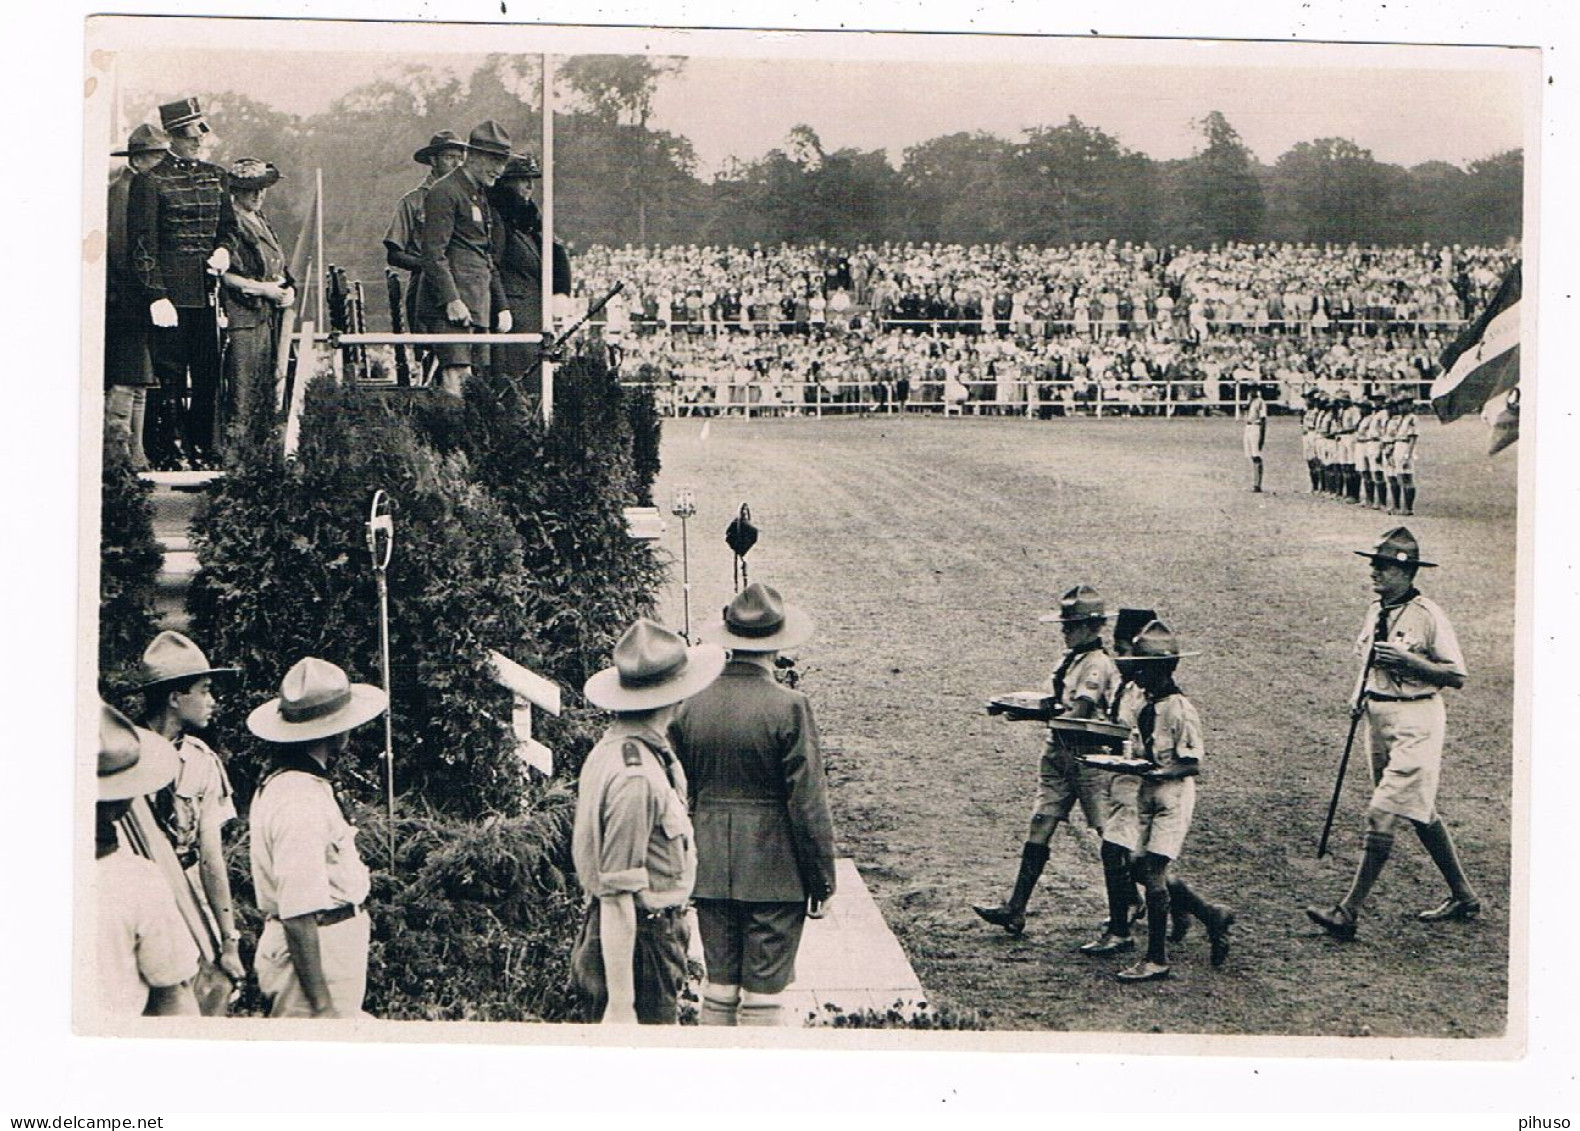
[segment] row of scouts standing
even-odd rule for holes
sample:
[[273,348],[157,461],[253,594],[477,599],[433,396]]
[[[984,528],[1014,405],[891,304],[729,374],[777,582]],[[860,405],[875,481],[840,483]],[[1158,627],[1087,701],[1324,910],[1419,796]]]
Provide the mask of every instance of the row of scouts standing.
[[[833,836],[820,743],[809,699],[775,680],[775,658],[811,637],[813,620],[766,585],[744,588],[694,645],[652,621],[638,619],[616,642],[610,667],[591,676],[583,691],[589,703],[611,712],[611,725],[583,763],[572,841],[575,869],[588,903],[571,961],[587,1019],[609,1023],[675,1024],[687,976],[688,908],[694,905],[708,974],[699,1019],[707,1025],[779,1025],[806,918],[820,915],[835,890]],[[147,647],[140,686],[141,725],[107,703],[100,706],[95,880],[99,1006],[109,1016],[225,1013],[244,970],[220,829],[237,815],[222,758],[193,733],[211,721],[218,683],[237,669],[213,666],[193,640],[167,630]],[[278,694],[249,713],[247,726],[272,752],[249,813],[250,870],[264,926],[253,957],[258,984],[273,1017],[359,1017],[367,988],[370,877],[334,785],[334,770],[354,730],[388,709],[382,689],[352,682],[337,664],[307,656],[285,673]],[[182,899],[195,902],[196,923],[182,911]]]
[[1349,393],[1327,393],[1312,389],[1305,393],[1306,406],[1302,416],[1302,452],[1307,464],[1311,491],[1345,502],[1396,515],[1413,516],[1416,494],[1415,468],[1418,433],[1412,395],[1350,397]]
[[[161,125],[140,124],[113,155],[127,160],[109,184],[104,368],[107,431],[137,470],[214,467],[240,438],[267,436],[275,410],[275,376],[281,313],[297,296],[281,242],[263,209],[267,191],[283,178],[277,166],[248,156],[222,167],[204,159],[216,137],[196,97],[160,106]],[[384,242],[388,263],[408,272],[407,323],[425,333],[525,332],[541,330],[541,218],[531,192],[541,173],[534,158],[514,152],[505,127],[488,120],[465,138],[444,130],[413,156],[431,170],[424,182],[401,199]],[[522,378],[535,375],[537,351],[527,344],[499,347],[448,345],[425,351],[424,379],[458,396],[469,373],[487,368]],[[555,243],[553,290],[570,292],[570,262],[562,245]]]

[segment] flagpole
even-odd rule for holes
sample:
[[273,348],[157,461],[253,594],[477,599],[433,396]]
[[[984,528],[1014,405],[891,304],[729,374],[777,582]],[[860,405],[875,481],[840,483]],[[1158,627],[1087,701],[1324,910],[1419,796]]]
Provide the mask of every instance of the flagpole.
[[[541,181],[542,189],[540,267],[542,330],[546,341],[552,341],[555,333],[553,317],[554,303],[553,282],[554,238],[554,181],[553,177],[554,131],[553,70],[552,57],[546,53],[542,57],[542,174]],[[552,422],[554,399],[554,362],[546,356],[541,361],[542,409],[545,423]]]
[[324,236],[323,172],[321,167],[316,170],[315,185],[315,214],[314,218],[315,238],[315,266],[318,276],[319,285],[316,290],[316,323],[319,330],[328,328],[325,305],[325,296],[326,288],[323,283],[327,269],[327,259],[325,255]]

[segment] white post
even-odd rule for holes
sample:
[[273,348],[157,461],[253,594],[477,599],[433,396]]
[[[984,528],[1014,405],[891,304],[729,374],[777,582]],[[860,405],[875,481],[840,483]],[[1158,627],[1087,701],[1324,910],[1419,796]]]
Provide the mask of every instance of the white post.
[[323,281],[328,268],[324,242],[324,223],[323,178],[322,169],[318,167],[316,171],[315,186],[315,216],[314,220],[315,240],[315,256],[319,285],[316,291],[316,324],[321,327],[328,327],[326,312],[325,295],[327,289]]
[[[552,57],[546,53],[542,57],[542,210],[541,269],[542,331],[550,341],[555,336],[553,280],[554,236],[554,182],[553,175],[554,127],[553,69]],[[545,424],[552,421],[554,397],[554,363],[546,356],[541,363],[542,408]]]

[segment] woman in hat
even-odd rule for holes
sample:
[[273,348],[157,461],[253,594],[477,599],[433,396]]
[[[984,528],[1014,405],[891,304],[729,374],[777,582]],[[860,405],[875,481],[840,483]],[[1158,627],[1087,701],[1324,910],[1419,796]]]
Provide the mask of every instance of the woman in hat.
[[349,731],[380,716],[389,705],[385,692],[376,686],[351,682],[340,666],[309,656],[295,664],[283,678],[278,696],[252,710],[246,723],[253,734],[272,744],[271,765],[253,800],[250,815],[250,862],[258,906],[267,919],[254,960],[260,989],[271,998],[271,1017],[335,1018],[360,1016],[366,988],[370,927],[364,906],[371,880],[355,846],[356,831],[343,812],[331,780],[333,765],[349,746]]
[[1406,527],[1390,529],[1372,550],[1354,552],[1369,559],[1375,600],[1368,609],[1355,649],[1367,658],[1359,706],[1366,714],[1366,736],[1375,787],[1368,807],[1362,857],[1348,892],[1335,906],[1306,908],[1308,916],[1332,936],[1346,942],[1355,937],[1358,910],[1390,856],[1396,835],[1412,827],[1450,889],[1445,901],[1417,916],[1427,922],[1476,918],[1482,904],[1463,871],[1453,840],[1435,806],[1447,720],[1440,689],[1462,687],[1468,675],[1455,631],[1442,609],[1413,586],[1418,570],[1436,565],[1421,558],[1418,542]]
[[282,178],[274,164],[252,158],[240,158],[229,168],[229,188],[236,224],[223,243],[230,255],[230,266],[223,276],[223,300],[227,329],[225,420],[231,441],[263,441],[272,430],[274,378],[281,310],[295,302],[294,286],[282,246],[262,208],[268,189]]
[[106,395],[105,420],[113,442],[124,446],[136,472],[150,467],[144,445],[144,429],[149,389],[157,386],[148,349],[147,332],[148,314],[133,267],[127,233],[127,213],[130,189],[135,178],[160,163],[169,151],[169,139],[162,129],[145,123],[133,129],[124,148],[111,153],[128,160],[111,181],[108,192],[106,232],[106,298],[104,372]]
[[176,751],[160,736],[136,727],[120,712],[101,702],[99,723],[98,796],[95,815],[98,999],[104,1013],[114,1016],[197,1015],[198,1009],[190,984],[197,972],[198,952],[163,876],[154,863],[121,848],[115,826],[137,797],[159,790],[175,777],[180,762]]
[[[542,177],[537,162],[530,157],[512,156],[487,194],[494,211],[494,246],[503,288],[514,332],[537,332],[543,330],[541,277],[542,217],[533,195],[534,184]],[[495,346],[491,358],[495,371],[515,377],[532,375],[527,391],[537,394],[537,350],[530,346]],[[553,294],[570,294],[570,261],[561,242],[554,241]]]
[[811,617],[764,584],[754,583],[742,590],[724,610],[721,619],[699,629],[698,636],[730,650],[730,660],[719,680],[681,706],[670,729],[671,740],[692,785],[698,845],[698,872],[694,896],[708,973],[700,1019],[706,1025],[777,1025],[781,1017],[780,995],[792,980],[805,918],[835,894],[832,822],[818,734],[808,697],[775,681],[776,656],[808,640],[814,627]]
[[696,878],[697,860],[688,808],[686,774],[672,752],[666,731],[677,704],[711,684],[725,665],[724,651],[714,643],[691,646],[674,633],[647,619],[639,619],[624,632],[613,650],[613,665],[589,677],[583,691],[589,703],[615,716],[581,768],[572,842],[575,871],[588,900],[584,921],[571,955],[572,973],[590,1019],[611,1023],[676,1024],[679,994],[684,984],[688,933],[683,915]]
[[[237,818],[232,789],[221,757],[191,731],[209,727],[216,704],[214,679],[237,674],[237,668],[214,668],[199,647],[179,632],[161,632],[143,653],[141,686],[143,723],[172,745],[179,757],[179,770],[172,781],[149,799],[152,810],[184,869],[195,870],[206,905],[206,916],[218,933],[220,969],[234,982],[244,976],[222,835],[222,825]],[[223,1008],[222,996],[213,1005]]]

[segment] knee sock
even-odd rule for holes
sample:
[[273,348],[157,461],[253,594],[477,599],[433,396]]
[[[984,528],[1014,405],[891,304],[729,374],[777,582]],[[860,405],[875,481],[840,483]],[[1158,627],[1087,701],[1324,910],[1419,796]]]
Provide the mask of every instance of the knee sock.
[[1382,473],[1378,473],[1374,475],[1375,499],[1375,505],[1380,509],[1386,509],[1388,505],[1388,492],[1386,476]]
[[1171,878],[1167,883],[1167,890],[1169,894],[1171,908],[1176,915],[1190,915],[1204,924],[1208,923],[1212,909],[1210,905],[1200,897],[1182,880]]
[[776,1027],[782,1024],[782,1008],[778,994],[758,994],[747,991],[744,995],[738,1011],[738,1025],[745,1027]]
[[1045,866],[1050,854],[1049,845],[1028,841],[1023,846],[1021,862],[1013,892],[1007,904],[1018,911],[1024,910]]
[[1314,492],[1320,492],[1320,465],[1315,461],[1308,461],[1308,473],[1311,483],[1311,490]]
[[1168,887],[1162,884],[1148,888],[1146,897],[1148,921],[1148,940],[1147,961],[1161,965],[1167,965],[1167,936],[1169,928],[1170,895]]
[[1370,474],[1362,473],[1362,485],[1364,489],[1365,502],[1368,507],[1373,505],[1375,500],[1375,489],[1374,482]]
[[1390,856],[1394,840],[1393,833],[1367,832],[1363,856],[1353,880],[1351,889],[1340,902],[1340,906],[1353,917],[1361,904],[1365,899]]
[[740,997],[740,987],[731,985],[718,985],[709,982],[704,989],[701,1008],[699,1012],[699,1024],[706,1026],[735,1026],[737,1022],[737,1009]]
[[1401,502],[1400,483],[1398,477],[1388,477],[1388,483],[1392,509],[1396,511],[1400,510]]
[[1135,894],[1130,872],[1130,852],[1122,846],[1104,840],[1101,847],[1101,854],[1109,911],[1108,933],[1117,936],[1129,936],[1130,908]]
[[1454,897],[1465,901],[1475,901],[1477,897],[1464,874],[1451,834],[1439,817],[1429,824],[1417,824],[1416,829],[1419,839],[1449,886]]
[[1254,474],[1254,481],[1253,485],[1254,489],[1259,491],[1262,487],[1263,471],[1263,463],[1262,459],[1258,458],[1253,460]]
[[1403,494],[1403,510],[1406,515],[1412,514],[1416,495],[1416,490],[1412,477],[1401,477],[1401,483]]

